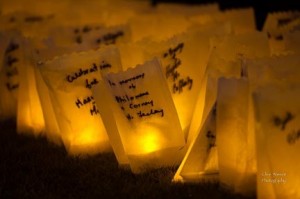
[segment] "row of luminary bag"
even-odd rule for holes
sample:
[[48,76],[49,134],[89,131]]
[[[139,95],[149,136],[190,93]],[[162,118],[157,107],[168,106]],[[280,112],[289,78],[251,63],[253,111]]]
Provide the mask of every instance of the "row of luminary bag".
[[[43,127],[43,123],[39,128],[33,115],[41,112],[46,124],[46,134],[53,142],[62,139],[65,146],[70,153],[94,153],[109,150],[111,145],[120,164],[129,164],[134,172],[141,172],[146,166],[151,168],[179,164],[188,150],[175,178],[187,181],[190,179],[215,178],[215,173],[219,172],[220,181],[241,192],[253,192],[247,188],[255,188],[253,176],[257,173],[253,130],[247,128],[252,126],[247,119],[254,113],[245,111],[241,108],[249,108],[247,96],[257,87],[252,85],[250,90],[247,86],[247,77],[251,78],[251,74],[268,74],[265,81],[272,82],[280,75],[279,70],[293,71],[284,86],[296,85],[288,91],[295,95],[299,74],[295,65],[300,62],[293,56],[255,60],[251,67],[246,67],[255,57],[269,57],[269,47],[266,34],[256,32],[240,35],[229,35],[228,25],[221,26],[217,25],[208,27],[194,28],[167,41],[157,42],[144,41],[135,43],[124,43],[113,46],[101,47],[100,49],[66,55],[38,63],[30,50],[32,44],[14,35],[5,50],[4,58],[11,73],[6,78],[11,81],[15,64],[21,61],[26,67],[19,67],[20,79],[18,93],[19,98],[17,120],[19,132],[40,132]],[[277,128],[285,130],[287,121],[294,120],[297,110],[294,112],[275,113],[272,117]],[[257,178],[266,183],[258,184],[258,188],[266,186],[268,191],[259,192],[258,196],[265,192],[269,198],[273,192],[281,195],[298,193],[292,186],[291,193],[274,191],[274,184],[266,182],[272,178]],[[290,176],[282,167],[271,171],[265,167],[258,167],[261,172]],[[272,77],[267,66],[261,73],[261,66],[250,72],[258,64],[264,65],[276,65]],[[11,101],[10,95],[18,88],[4,81],[4,88],[12,91],[5,100]],[[218,90],[217,83],[220,77],[230,77],[241,78],[242,73],[242,80],[222,80]],[[49,53],[48,58],[59,54],[47,50],[39,49],[38,54]],[[133,66],[132,63],[144,63],[132,69],[126,70],[127,66]],[[283,69],[282,65],[291,62],[291,70]],[[30,94],[34,91],[31,86],[36,85],[38,97]],[[238,140],[229,147],[225,140]],[[34,98],[40,100],[41,108],[36,106],[39,102],[30,101]],[[231,135],[236,126],[238,126],[237,135]],[[283,185],[283,191],[295,184]],[[215,49],[210,52],[210,38]],[[237,173],[244,173],[241,178],[234,178]],[[256,82],[258,76],[252,76],[252,82]],[[22,45],[26,45],[26,51],[20,50]],[[68,52],[68,50],[60,48],[61,52]],[[144,62],[155,56],[155,60]],[[212,107],[216,107],[216,111],[211,113]],[[194,111],[191,127],[189,123]],[[213,123],[217,116],[217,126]],[[264,100],[257,100],[258,105]],[[287,159],[285,163],[295,160]],[[232,117],[227,123],[225,119]],[[223,125],[230,130],[225,131]],[[245,95],[238,96],[243,91]],[[125,71],[119,72],[122,67]],[[264,153],[261,157],[267,157]],[[215,143],[216,134],[218,139]],[[240,126],[245,127],[244,131]]]

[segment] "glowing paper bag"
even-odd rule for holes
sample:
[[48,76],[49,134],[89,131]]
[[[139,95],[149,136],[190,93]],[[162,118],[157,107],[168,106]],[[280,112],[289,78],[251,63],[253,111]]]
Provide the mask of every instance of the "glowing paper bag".
[[79,53],[75,53],[56,58],[46,62],[39,68],[46,83],[49,88],[50,95],[55,114],[63,141],[69,153],[75,154],[80,153],[93,153],[110,150],[109,141],[97,107],[95,103],[94,98],[90,89],[98,83],[101,79],[99,71],[103,73],[120,70],[121,66],[118,52],[116,48],[112,46],[103,48],[96,51],[91,51]]
[[188,145],[193,140],[198,133],[202,124],[205,120],[207,116],[211,109],[215,104],[217,96],[217,82],[220,77],[235,77],[246,76],[245,72],[243,60],[245,58],[252,58],[269,56],[270,55],[267,37],[264,33],[254,32],[252,33],[243,34],[235,35],[228,35],[218,43],[214,44],[215,46],[213,51],[210,56],[204,77],[201,86],[200,93],[197,100],[195,109],[194,114],[191,121],[191,125],[189,130]]
[[23,44],[24,46],[23,50],[24,56],[23,67],[20,68],[20,73],[22,76],[19,81],[20,83],[18,94],[17,111],[17,133],[26,133],[30,134],[39,135],[44,132],[44,128],[45,126],[43,114],[39,96],[37,92],[36,84],[35,69],[35,65],[34,60],[32,54],[32,45],[29,40],[24,40]]
[[17,112],[17,104],[19,83],[20,76],[19,72],[21,67],[23,67],[23,63],[24,55],[22,50],[23,46],[23,39],[19,33],[13,32],[7,32],[8,43],[9,44],[5,46],[5,50],[2,62],[3,64],[0,73],[0,119],[6,119],[11,117],[15,117]]
[[[106,125],[108,134],[117,130],[119,133],[119,137],[110,134],[110,141],[115,150],[118,146],[113,145],[123,143],[125,154],[127,155],[132,171],[136,173],[144,171],[146,169],[179,164],[183,156],[185,142],[183,133],[181,129],[177,114],[162,71],[161,66],[158,60],[155,59],[142,65],[139,65],[134,68],[123,72],[105,74],[104,79],[111,99],[111,102],[105,106],[111,106],[111,115],[115,120]],[[101,94],[95,87],[94,92],[98,107],[103,107]],[[119,151],[115,151],[116,156],[122,155]],[[102,117],[108,117],[106,114]]]
[[73,52],[79,52],[88,50],[88,48],[82,46],[74,45],[66,47],[57,47],[52,44],[48,47],[37,45],[39,46],[34,46],[33,54],[35,62],[33,66],[35,75],[36,87],[39,98],[41,105],[45,125],[44,130],[46,136],[48,140],[56,144],[61,145],[62,143],[60,130],[57,121],[54,111],[48,88],[43,78],[39,69],[39,63],[45,62],[52,59],[57,56],[61,56],[65,54],[69,54]]
[[256,179],[256,157],[255,153],[254,128],[252,131],[251,114],[251,99],[249,95],[250,91],[248,80],[244,79],[239,79],[233,78],[229,79],[221,78],[218,83],[217,112],[217,140],[219,164],[219,174],[221,183],[235,192],[241,193],[245,195],[255,195]]
[[266,86],[257,90],[254,95],[254,100],[256,116],[256,131],[257,153],[257,197],[260,199],[269,198],[300,198],[300,193],[299,186],[300,182],[299,159],[300,144],[299,140],[300,136],[300,116],[299,96],[300,90],[299,84],[293,85],[288,85],[276,87],[272,86]]
[[174,182],[197,182],[214,181],[218,181],[219,177],[218,168],[218,157],[216,143],[216,111],[215,106],[211,111],[203,124],[199,133],[195,138],[191,144],[190,144],[186,154],[175,175],[173,179]]
[[60,131],[57,120],[55,114],[53,104],[50,96],[49,89],[45,82],[45,81],[42,76],[41,72],[39,68],[39,64],[48,60],[52,60],[55,56],[62,55],[68,52],[68,50],[64,49],[56,48],[52,48],[50,49],[35,49],[33,53],[34,58],[35,62],[33,66],[34,68],[34,72],[36,84],[36,87],[40,102],[43,114],[44,122],[44,131],[46,136],[48,140],[58,145],[62,145],[62,140]]
[[[216,34],[212,31],[218,29],[214,27],[206,27],[201,31],[191,28],[190,31],[185,34],[178,35],[164,42],[147,44],[146,55],[147,58],[156,57],[160,58],[165,76],[179,117],[181,126],[186,136],[187,137],[198,94],[199,94],[201,87],[201,83],[203,79],[205,72],[211,49],[210,48],[210,38]],[[218,30],[222,31],[223,27]]]
[[263,31],[267,33],[269,38],[269,43],[272,55],[273,54],[277,54],[283,52],[285,49],[284,37],[283,37],[285,33],[291,32],[295,30],[299,29],[300,21],[300,12],[298,11],[287,11],[285,12],[280,12],[268,13],[266,20],[263,27]]

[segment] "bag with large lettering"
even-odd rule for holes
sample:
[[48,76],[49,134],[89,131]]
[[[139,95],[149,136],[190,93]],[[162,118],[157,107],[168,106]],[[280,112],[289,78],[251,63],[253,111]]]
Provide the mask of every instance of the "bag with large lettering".
[[256,122],[257,164],[257,196],[259,199],[270,198],[300,198],[300,191],[299,187],[300,183],[300,173],[298,165],[300,164],[299,158],[300,144],[299,140],[300,136],[300,108],[299,104],[300,96],[300,90],[299,83],[295,84],[283,85],[279,86],[267,85],[256,90],[254,94],[254,99]]
[[121,69],[120,61],[118,51],[114,46],[104,47],[96,51],[90,51],[70,54],[55,58],[42,64],[39,68],[48,88],[53,108],[64,145],[70,154],[78,154],[87,153],[91,154],[110,150],[110,146],[106,131],[104,127],[97,107],[94,100],[91,89],[94,86],[100,81],[101,77],[100,73],[112,72],[116,72]]
[[134,173],[138,173],[151,168],[157,168],[165,166],[173,166],[179,164],[183,156],[185,143],[184,135],[181,129],[178,117],[159,61],[156,59],[118,73],[111,73],[104,75],[104,87],[98,86],[93,91],[98,106],[101,112],[105,112],[103,119],[113,147],[116,155],[118,159],[128,159],[131,168]]

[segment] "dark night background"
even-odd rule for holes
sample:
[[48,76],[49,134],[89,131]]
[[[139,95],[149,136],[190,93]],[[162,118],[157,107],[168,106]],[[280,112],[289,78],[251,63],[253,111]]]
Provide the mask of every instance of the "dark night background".
[[[194,184],[175,184],[171,183],[172,178],[177,168],[165,168],[138,175],[133,174],[127,170],[120,169],[116,160],[113,154],[101,154],[94,156],[82,158],[69,156],[63,147],[60,147],[50,143],[44,137],[39,137],[35,138],[31,136],[17,134],[15,119],[0,122],[0,199],[13,198],[73,198],[163,198],[198,198],[229,198],[249,198],[235,194],[216,183]],[[194,4],[199,4],[217,2],[219,3],[221,10],[232,8],[249,7],[254,7],[257,24],[257,29],[261,29],[268,12],[277,11],[296,10],[300,10],[300,1],[294,0],[222,0],[217,1],[197,0],[191,0],[185,1],[181,0],[171,1],[152,0],[154,5],[160,2],[172,2]]]

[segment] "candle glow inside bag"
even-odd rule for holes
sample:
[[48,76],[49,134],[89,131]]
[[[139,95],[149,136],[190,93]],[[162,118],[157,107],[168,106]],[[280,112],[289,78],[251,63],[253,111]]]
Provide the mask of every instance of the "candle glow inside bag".
[[52,60],[45,62],[40,68],[42,75],[49,89],[50,96],[63,141],[69,153],[73,154],[84,153],[95,153],[109,150],[110,148],[109,142],[106,131],[104,127],[97,107],[95,103],[94,98],[90,89],[100,81],[101,77],[99,72],[104,73],[111,71],[117,71],[121,68],[119,56],[118,52],[115,47],[111,46],[112,47],[104,47],[96,51],[90,51],[79,53],[75,53],[56,58]]
[[[106,74],[104,78],[107,88],[112,99],[110,103],[112,116],[115,120],[106,125],[108,133],[114,132],[116,128],[119,133],[119,137],[116,136],[113,138],[121,140],[112,140],[113,136],[110,136],[111,145],[122,143],[125,153],[128,158],[131,168],[134,173],[138,173],[144,171],[145,169],[176,165],[181,161],[183,154],[183,148],[185,144],[184,136],[181,130],[179,120],[170,94],[162,72],[159,61],[155,59],[142,65],[139,65],[134,68],[123,72]],[[95,87],[94,93],[97,103],[100,108],[102,101],[101,93]],[[115,151],[117,157],[119,154],[121,154]],[[113,146],[114,150],[118,147]]]
[[274,86],[274,85],[265,86],[257,90],[254,95],[254,99],[256,120],[257,162],[258,171],[257,176],[257,196],[259,199],[270,198],[300,198],[300,193],[299,185],[300,183],[300,172],[297,165],[299,165],[299,155],[300,145],[299,140],[300,130],[300,120],[299,116],[300,112],[299,99],[300,88],[299,83],[295,85]]

